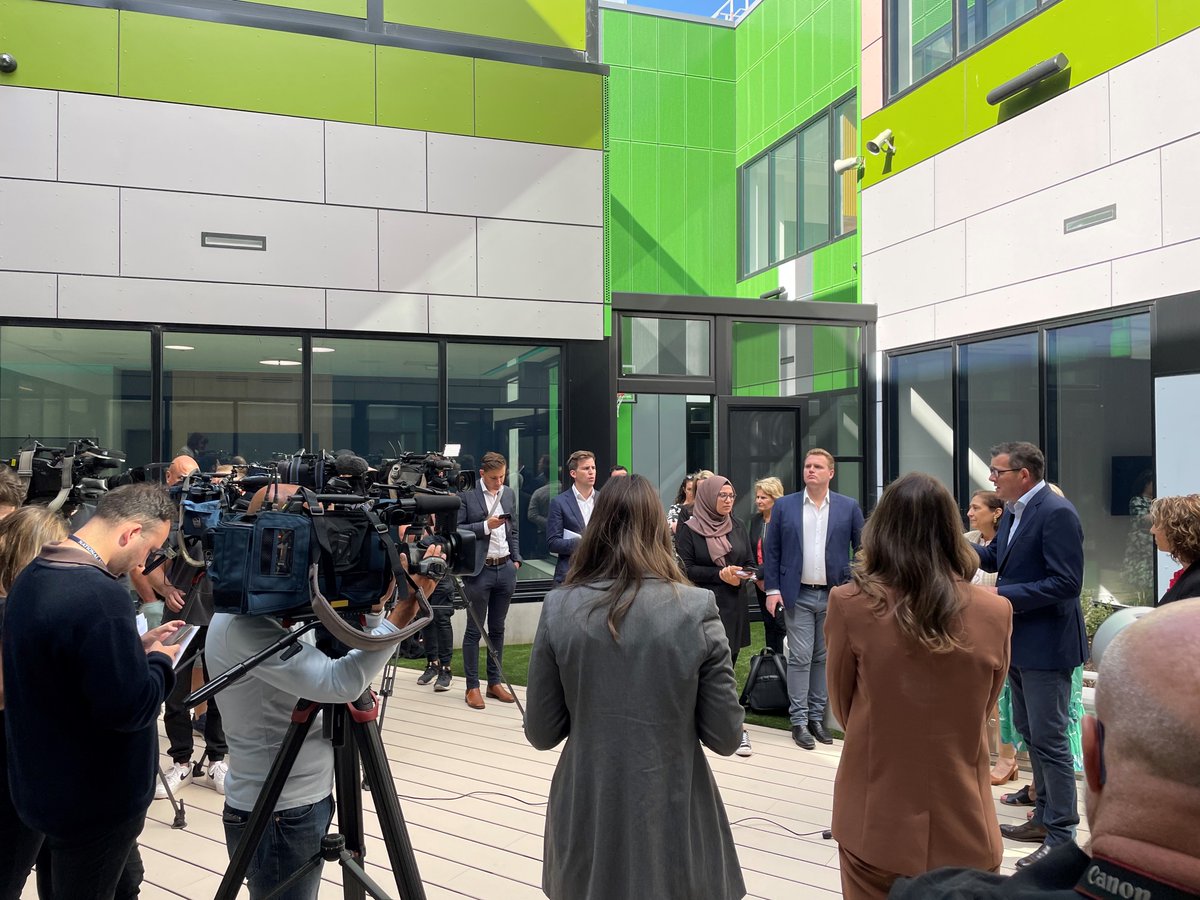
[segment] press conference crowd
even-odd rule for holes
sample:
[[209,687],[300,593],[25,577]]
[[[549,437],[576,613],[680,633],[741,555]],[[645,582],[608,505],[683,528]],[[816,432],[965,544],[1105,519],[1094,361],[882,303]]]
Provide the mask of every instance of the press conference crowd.
[[[837,460],[821,448],[805,455],[802,488],[788,495],[775,477],[752,484],[757,513],[748,524],[733,516],[739,486],[711,471],[687,477],[665,512],[657,484],[617,466],[597,489],[596,456],[581,449],[565,460],[564,488],[545,507],[545,543],[557,557],[553,588],[544,600],[529,665],[524,734],[541,751],[562,745],[546,811],[542,889],[555,900],[651,897],[724,900],[747,895],[729,819],[705,753],[753,755],[733,666],[750,639],[750,603],[760,608],[768,652],[786,659],[787,713],[798,752],[844,737],[834,789],[832,827],[845,898],[1199,897],[1200,880],[1200,598],[1200,495],[1155,498],[1143,526],[1182,567],[1155,609],[1121,631],[1103,651],[1092,717],[1079,715],[1077,671],[1091,655],[1080,602],[1084,561],[1082,525],[1071,501],[1045,481],[1045,457],[1035,445],[1014,441],[992,447],[989,476],[995,490],[970,497],[967,534],[955,498],[936,478],[915,472],[890,483],[868,518],[854,499],[831,490]],[[71,533],[60,516],[24,502],[19,481],[0,470],[0,595],[4,597],[2,715],[7,775],[0,792],[0,899],[19,896],[34,863],[39,897],[135,897],[143,874],[137,844],[158,776],[157,718],[165,701],[173,767],[159,783],[164,797],[194,777],[192,723],[183,703],[193,677],[176,669],[172,636],[186,621],[207,625],[202,669],[221,671],[279,638],[286,626],[271,616],[212,615],[202,579],[175,560],[146,574],[147,557],[170,541],[177,510],[162,488],[136,484],[104,494],[90,519]],[[355,650],[337,660],[305,644],[294,657],[269,662],[221,693],[205,714],[206,784],[226,797],[223,818],[230,854],[236,849],[298,696],[332,704],[357,699],[393,651]],[[473,709],[513,701],[502,672],[505,620],[521,561],[514,496],[503,456],[490,452],[481,459],[478,488],[463,495],[463,522],[487,547],[484,564],[465,586],[471,613],[463,646],[464,702]],[[311,856],[333,817],[333,750],[315,729],[306,740],[247,873],[251,898],[265,897]],[[435,601],[419,683],[449,690],[452,649],[447,583],[415,576],[414,584]],[[991,786],[1014,778],[1017,749],[1028,752],[1030,784],[1004,797],[1031,810],[1024,824],[999,826]],[[385,606],[394,584],[360,624],[374,634],[396,638],[418,612],[414,597]],[[180,618],[139,633],[124,574],[162,598]],[[88,754],[105,761],[106,774],[81,793],[72,777]],[[1005,839],[1030,845],[1012,877],[999,875]],[[1090,842],[1078,846],[1077,756],[1082,768]],[[280,896],[315,898],[320,868]],[[1001,755],[993,768],[987,723],[1001,720]],[[491,650],[481,681],[478,654],[483,634]],[[418,534],[433,557],[440,546]]]

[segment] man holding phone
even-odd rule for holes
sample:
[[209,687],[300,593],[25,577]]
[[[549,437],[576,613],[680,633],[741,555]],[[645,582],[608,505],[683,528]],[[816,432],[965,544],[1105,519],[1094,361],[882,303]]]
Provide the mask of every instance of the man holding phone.
[[[463,665],[466,682],[465,702],[473,709],[483,709],[485,704],[480,688],[478,669],[480,632],[475,622],[486,623],[489,644],[495,652],[498,661],[502,656],[506,616],[516,584],[516,570],[521,566],[515,492],[505,484],[507,465],[505,457],[495,452],[488,452],[482,457],[477,488],[462,494],[462,526],[473,531],[479,540],[489,545],[484,566],[478,575],[462,579],[473,614],[468,616],[463,644]],[[502,683],[500,666],[489,656],[487,661],[488,697],[506,703],[514,702],[514,697]]]

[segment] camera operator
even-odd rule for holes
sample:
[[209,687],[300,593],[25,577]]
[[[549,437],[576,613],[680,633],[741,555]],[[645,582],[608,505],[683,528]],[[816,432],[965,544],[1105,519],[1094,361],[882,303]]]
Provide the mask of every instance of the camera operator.
[[[319,703],[342,703],[357,700],[391,657],[394,647],[370,651],[354,649],[337,660],[326,655],[311,642],[300,641],[296,653],[285,660],[279,653],[256,667],[221,693],[230,760],[223,817],[228,852],[231,859],[291,722],[292,710],[300,697]],[[318,853],[333,816],[334,751],[317,720],[309,730],[250,865],[248,880],[252,900],[266,896]],[[286,623],[274,617],[220,614],[214,615],[207,640],[207,655],[213,671],[225,671],[285,636]],[[363,620],[364,629],[373,634],[395,634],[417,614],[416,596],[409,596],[383,618],[383,599]],[[310,900],[318,895],[320,866],[279,898],[283,900]],[[435,580],[414,575],[414,580],[427,596],[438,587]],[[252,508],[260,508],[265,497],[265,489],[255,496]],[[441,547],[430,547],[424,556],[443,556]],[[286,499],[286,485],[276,489],[280,500]]]
[[[446,573],[429,599],[434,619],[421,633],[426,649],[427,667],[417,679],[417,684],[423,686],[435,681],[434,690],[438,692],[448,691],[452,683],[451,663],[453,650],[453,630],[452,625],[454,585],[452,575]],[[425,529],[412,528],[405,539],[416,540],[419,546],[426,548],[444,543],[444,538]]]
[[[173,621],[139,637],[128,593],[117,581],[117,576],[142,563],[165,539],[175,509],[161,487],[142,484],[117,488],[100,498],[93,517],[65,542],[47,545],[14,582],[9,595],[3,641],[3,657],[10,782],[14,806],[25,824],[44,833],[51,856],[51,877],[54,899],[135,897],[143,872],[136,842],[153,796],[158,753],[156,723],[160,705],[173,683],[172,660],[178,648],[161,644],[183,623]],[[104,767],[103,777],[89,778],[86,792],[80,794],[82,740]]]

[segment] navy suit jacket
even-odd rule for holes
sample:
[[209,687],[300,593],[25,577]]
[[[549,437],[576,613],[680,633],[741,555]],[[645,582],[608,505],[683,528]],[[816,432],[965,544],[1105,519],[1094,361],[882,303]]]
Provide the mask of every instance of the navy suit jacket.
[[562,583],[569,568],[571,555],[579,544],[579,538],[564,538],[564,532],[569,530],[581,535],[584,531],[584,521],[571,484],[566,484],[562,492],[553,497],[550,504],[546,529],[548,550],[557,555],[554,577],[554,583]]
[[[490,536],[485,531],[485,522],[488,517],[488,501],[483,491],[478,488],[463,492],[460,496],[463,506],[459,527],[467,528],[476,534],[477,541],[481,541],[485,547],[490,542]],[[505,521],[506,537],[511,559],[516,562],[521,562],[522,558],[519,551],[518,514],[516,495],[510,486],[504,485],[501,490],[500,506],[496,514],[505,513],[511,517]]]
[[[803,503],[805,493],[804,489],[777,500],[773,507],[770,525],[763,540],[763,571],[764,587],[767,592],[778,590],[787,609],[793,607],[800,589],[803,560]],[[828,587],[836,586],[849,580],[851,559],[861,546],[861,535],[864,519],[862,511],[857,502],[850,497],[830,491],[828,495],[829,508],[825,547],[825,570]]]
[[1013,628],[1011,642],[1011,667],[1046,670],[1075,668],[1087,658],[1088,650],[1080,599],[1083,573],[1083,535],[1080,520],[1073,505],[1044,486],[1025,507],[1015,538],[1009,538],[1015,516],[1006,510],[999,523],[996,539],[986,547],[976,546],[982,570],[998,573],[997,589],[1013,606]]

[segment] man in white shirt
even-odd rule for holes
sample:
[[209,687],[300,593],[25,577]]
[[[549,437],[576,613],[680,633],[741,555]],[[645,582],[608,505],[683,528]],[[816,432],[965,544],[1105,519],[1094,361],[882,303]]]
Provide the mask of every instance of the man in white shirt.
[[486,705],[480,687],[478,668],[480,631],[475,622],[486,623],[489,644],[496,656],[495,660],[489,655],[486,668],[488,683],[485,695],[504,703],[514,702],[514,697],[503,684],[499,661],[502,657],[506,617],[516,585],[516,572],[522,561],[519,546],[517,498],[513,489],[505,484],[507,465],[505,457],[497,452],[487,452],[481,460],[479,484],[476,489],[462,493],[463,511],[462,526],[475,532],[478,541],[486,542],[488,546],[484,567],[477,576],[463,578],[463,584],[474,615],[468,616],[463,643],[463,665],[466,682],[465,702],[473,709],[482,709]]
[[549,550],[558,556],[553,582],[562,584],[570,565],[571,555],[577,547],[594,508],[595,500],[596,463],[594,454],[587,450],[577,450],[568,458],[567,469],[572,482],[571,489],[552,498],[547,523],[547,542]]

